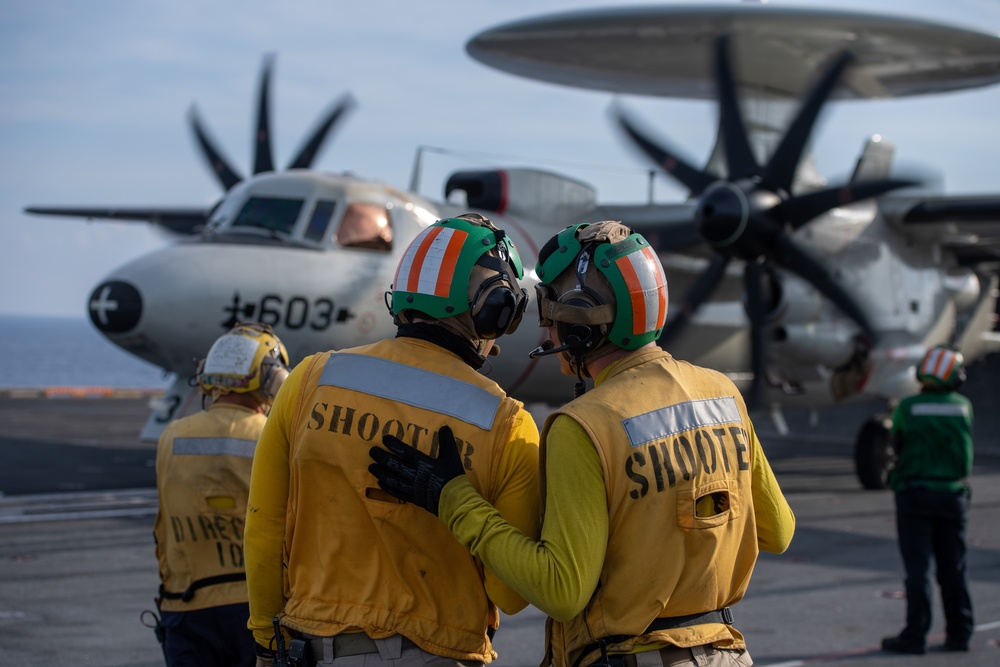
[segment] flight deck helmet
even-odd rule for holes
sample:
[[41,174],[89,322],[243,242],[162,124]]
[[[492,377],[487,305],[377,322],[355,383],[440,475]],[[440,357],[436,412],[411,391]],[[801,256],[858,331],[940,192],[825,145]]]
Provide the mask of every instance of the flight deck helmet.
[[924,386],[933,389],[956,389],[966,378],[963,354],[953,347],[945,345],[939,345],[929,349],[916,369],[916,378]]
[[392,284],[389,308],[398,323],[407,323],[418,314],[446,323],[470,340],[491,340],[515,331],[521,320],[527,301],[527,292],[516,282],[524,276],[521,259],[512,241],[486,217],[472,212],[455,217],[439,220],[422,231],[407,248],[399,264]]
[[601,357],[617,348],[634,350],[658,339],[665,324],[668,300],[667,282],[659,259],[645,238],[617,220],[570,225],[545,244],[540,252],[536,271],[540,281],[536,286],[540,327],[555,326],[559,341],[577,365]]
[[268,403],[272,402],[279,388],[289,373],[289,358],[286,348],[269,325],[254,322],[238,324],[214,342],[204,360],[198,366],[197,381],[202,390],[215,398],[223,394],[260,392]]

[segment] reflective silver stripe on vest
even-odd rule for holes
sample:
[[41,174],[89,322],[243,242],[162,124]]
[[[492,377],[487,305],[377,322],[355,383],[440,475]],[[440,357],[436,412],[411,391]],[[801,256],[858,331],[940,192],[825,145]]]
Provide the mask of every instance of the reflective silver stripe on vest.
[[696,400],[664,407],[644,414],[622,420],[622,424],[628,435],[632,447],[636,447],[699,427],[717,425],[742,421],[734,396],[710,399]]
[[486,430],[490,429],[500,406],[501,398],[481,388],[460,380],[429,371],[372,356],[344,353],[331,354],[325,365],[319,384],[323,386],[332,386],[360,392],[453,417]]
[[968,410],[966,405],[960,404],[942,403],[938,404],[930,403],[917,403],[911,405],[911,414],[925,416],[945,416],[968,417]]
[[202,438],[198,437],[179,437],[174,439],[173,450],[174,455],[227,455],[248,458],[253,457],[257,441],[243,439],[219,437]]

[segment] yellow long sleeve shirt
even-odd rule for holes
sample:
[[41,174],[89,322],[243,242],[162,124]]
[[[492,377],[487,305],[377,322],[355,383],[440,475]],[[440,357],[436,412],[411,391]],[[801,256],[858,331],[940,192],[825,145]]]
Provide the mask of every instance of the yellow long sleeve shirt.
[[[405,634],[431,653],[477,653],[468,646],[468,634],[456,639],[455,628],[436,630],[420,621],[407,621],[401,616],[412,603],[407,598],[384,606],[374,600],[388,594],[384,583],[355,578],[356,598],[351,607],[356,618],[351,622],[331,606],[335,598],[324,590],[319,578],[333,575],[317,569],[312,576],[295,561],[295,549],[325,543],[332,551],[320,561],[359,571],[360,563],[388,550],[397,556],[377,556],[413,563],[418,551],[441,553],[439,538],[430,530],[436,525],[449,534],[434,517],[380,493],[366,466],[309,458],[307,469],[294,468],[294,433],[315,432],[327,433],[332,447],[357,447],[331,432],[336,428],[351,428],[347,413],[323,398],[303,402],[304,392],[314,392],[320,366],[333,358],[365,360],[357,354],[311,356],[294,369],[277,396],[255,454],[248,508],[245,541],[251,613],[250,626],[258,642],[266,646],[273,635],[271,619],[295,606],[289,625],[316,634],[363,631],[377,637],[391,630]],[[538,431],[530,414],[515,402],[503,404],[511,422],[501,432],[506,442],[486,468],[477,469],[483,492],[492,494],[501,514],[528,534],[536,534],[539,526],[537,472]],[[421,361],[422,365],[450,364],[453,355],[422,341],[398,338],[370,351]],[[492,603],[510,615],[528,603],[487,568],[475,581]],[[360,408],[353,415],[354,432],[373,426],[376,410],[383,426],[399,416],[374,399],[348,393]],[[347,521],[350,531],[362,531],[373,539],[358,541],[363,533],[315,538],[305,537],[333,510],[363,513]],[[444,605],[451,594],[447,589],[425,590],[422,583],[410,580],[415,595],[440,595]],[[479,446],[476,466],[487,464],[485,442],[470,444]],[[340,487],[350,478],[349,487],[360,484],[367,488],[360,496]],[[311,581],[315,591],[295,589],[295,582]],[[407,436],[428,431],[411,423],[406,428]],[[365,508],[349,509],[359,502],[366,506],[372,517],[364,520]],[[330,496],[336,494],[339,501],[325,510]],[[301,476],[308,469],[315,477],[307,483]],[[449,561],[437,559],[437,569],[449,567]],[[421,446],[430,445],[430,435],[420,437]],[[428,572],[428,583],[434,577],[448,573]],[[341,587],[345,579],[338,573],[334,580]],[[328,530],[341,531],[335,519]],[[484,660],[489,661],[489,644],[487,640]],[[361,611],[367,603],[375,605],[370,611]],[[435,545],[419,545],[421,537]],[[325,456],[319,449],[307,456]],[[326,494],[316,485],[329,485]],[[368,462],[366,446],[360,455]],[[400,511],[410,517],[401,522]],[[456,544],[453,550],[468,554]]]
[[[567,622],[579,616],[591,601],[603,572],[609,547],[610,519],[605,464],[587,430],[569,416],[561,413],[549,422],[543,441],[545,490],[544,517],[540,541],[532,540],[506,524],[463,478],[456,478],[443,491],[439,507],[441,519],[466,546],[527,599],[558,622]],[[751,424],[746,439],[753,517],[749,539],[753,540],[748,557],[755,558],[757,549],[778,553],[786,550],[794,530],[794,517],[778,486]],[[706,377],[704,370],[672,360],[664,353],[651,352],[633,355],[605,369],[596,380],[597,387],[612,376],[640,366],[642,360],[652,360],[671,368],[673,373],[690,378],[689,384],[711,387],[723,381],[717,373]],[[675,643],[689,645],[700,641],[677,631]],[[742,636],[733,631],[731,642],[736,647],[742,645]],[[684,563],[660,563],[657,567],[682,568]],[[705,634],[709,641],[722,640],[719,632]],[[637,538],[634,549],[641,549],[642,535]],[[683,539],[683,529],[672,539]],[[668,630],[664,638],[675,639]],[[701,558],[712,558],[707,550]],[[655,596],[670,595],[658,590]]]

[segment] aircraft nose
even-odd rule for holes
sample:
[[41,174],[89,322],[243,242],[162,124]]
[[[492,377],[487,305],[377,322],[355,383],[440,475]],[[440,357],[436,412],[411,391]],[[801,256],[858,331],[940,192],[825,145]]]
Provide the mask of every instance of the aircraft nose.
[[91,321],[103,333],[122,333],[130,331],[138,324],[142,313],[142,298],[138,289],[130,283],[120,280],[111,280],[100,284],[92,292],[88,302],[88,309]]

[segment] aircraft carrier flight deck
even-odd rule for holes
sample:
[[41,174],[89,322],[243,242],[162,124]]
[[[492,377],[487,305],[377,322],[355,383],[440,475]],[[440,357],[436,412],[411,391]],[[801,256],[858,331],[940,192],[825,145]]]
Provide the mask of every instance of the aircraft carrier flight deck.
[[[0,492],[0,663],[29,665],[82,663],[111,666],[152,667],[164,662],[152,631],[139,621],[143,610],[152,609],[158,578],[151,530],[156,508],[154,445],[136,439],[148,413],[149,396],[139,394],[116,398],[45,398],[30,392],[0,395]],[[938,602],[926,656],[894,656],[879,651],[880,638],[900,631],[904,617],[903,573],[895,537],[893,497],[890,491],[864,491],[854,476],[851,439],[842,424],[858,417],[822,412],[816,425],[792,415],[790,436],[777,435],[765,414],[754,418],[768,457],[797,516],[796,536],[784,555],[762,554],[745,599],[735,607],[736,625],[747,637],[751,656],[759,667],[820,665],[889,667],[918,664],[928,667],[1000,665],[1000,499],[1000,429],[996,428],[995,393],[987,392],[992,408],[974,397],[978,421],[969,536],[969,570],[977,627],[968,655],[940,651],[944,629]],[[544,615],[531,607],[517,615],[504,618],[496,640],[500,665],[537,666],[541,655]]]

